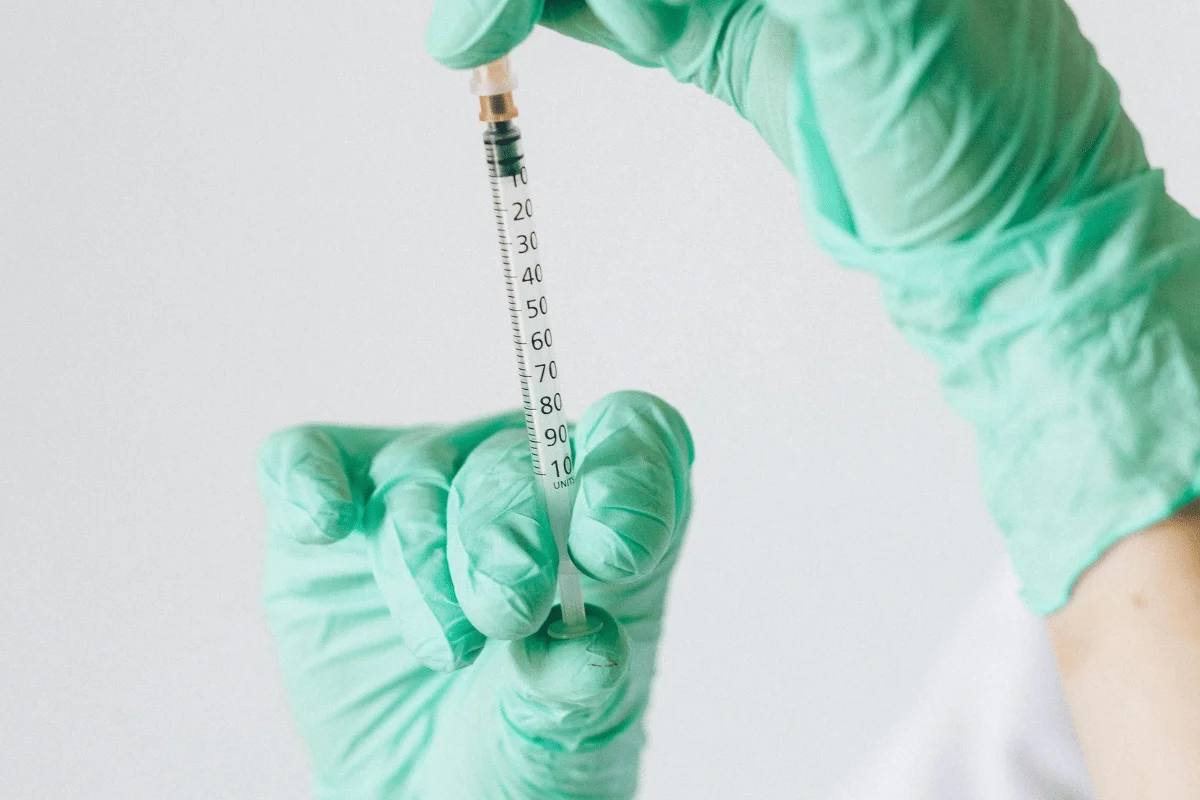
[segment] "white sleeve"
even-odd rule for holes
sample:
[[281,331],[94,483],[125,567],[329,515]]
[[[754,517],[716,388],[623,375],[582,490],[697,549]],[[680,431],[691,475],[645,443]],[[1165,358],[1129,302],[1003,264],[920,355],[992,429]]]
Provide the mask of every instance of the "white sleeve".
[[1092,800],[1093,794],[1063,696],[1043,620],[1019,603],[1015,579],[1007,572],[987,588],[967,612],[946,650],[940,657],[915,711],[887,738],[885,746],[868,765],[869,769],[834,795],[842,800]]

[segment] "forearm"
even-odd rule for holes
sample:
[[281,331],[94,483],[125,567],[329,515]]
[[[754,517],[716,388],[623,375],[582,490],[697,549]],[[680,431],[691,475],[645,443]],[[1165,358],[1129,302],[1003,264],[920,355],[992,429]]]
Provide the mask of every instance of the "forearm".
[[1117,544],[1079,580],[1069,604],[1048,618],[1048,626],[1073,719],[1100,800],[1192,800],[1200,787],[1200,644],[1200,504],[1193,504],[1173,517]]

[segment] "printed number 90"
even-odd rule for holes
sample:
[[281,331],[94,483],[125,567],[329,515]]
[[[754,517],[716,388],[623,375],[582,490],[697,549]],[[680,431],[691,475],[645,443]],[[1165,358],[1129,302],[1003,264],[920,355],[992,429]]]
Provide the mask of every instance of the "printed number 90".
[[550,428],[545,431],[545,436],[548,446],[553,446],[567,441],[567,429],[566,425],[561,425],[556,428]]

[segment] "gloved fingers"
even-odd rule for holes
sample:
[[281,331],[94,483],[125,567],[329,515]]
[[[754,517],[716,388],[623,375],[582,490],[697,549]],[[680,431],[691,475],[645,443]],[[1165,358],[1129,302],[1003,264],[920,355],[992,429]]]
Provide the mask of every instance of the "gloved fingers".
[[[259,478],[270,524],[262,597],[278,647],[297,722],[307,742],[317,774],[331,776],[347,773],[348,752],[354,754],[353,774],[365,781],[395,762],[377,752],[403,734],[405,716],[394,713],[424,670],[406,650],[373,576],[365,538],[361,534],[364,502],[371,489],[367,468],[379,448],[412,432],[382,429],[355,429],[310,425],[275,432],[259,449]],[[363,730],[372,730],[370,741],[364,741]]]
[[597,46],[615,53],[637,65],[647,67],[662,66],[657,60],[647,59],[638,55],[619,37],[609,29],[584,0],[548,0],[539,23],[544,27],[579,41]]
[[[688,2],[660,2],[656,0],[576,0],[548,0],[540,24],[567,36],[604,47],[641,66],[665,67],[676,80],[693,84],[733,106],[744,116],[752,61],[756,56],[759,34],[766,17],[760,0],[692,0]],[[784,104],[782,96],[775,101]]]
[[448,517],[448,552],[450,572],[461,607],[475,627],[490,638],[515,639],[531,635],[544,621],[554,598],[558,561],[557,550],[537,491],[525,430],[511,429],[499,431],[475,448],[456,475],[450,490]]
[[445,673],[471,663],[484,644],[484,636],[470,624],[458,602],[450,576],[446,553],[446,510],[450,483],[472,448],[495,431],[522,422],[520,414],[507,414],[444,430],[427,430],[400,438],[379,449],[370,463],[369,476],[374,486],[363,520],[374,579],[400,630],[405,645],[423,665]]
[[673,47],[683,34],[687,26],[691,3],[669,3],[658,0],[588,0],[588,5],[597,20],[635,57],[651,63],[659,63],[663,55]]
[[526,39],[538,22],[569,37],[613,51],[633,62],[645,66],[658,66],[657,61],[648,61],[640,57],[619,37],[606,27],[584,0],[550,0],[543,5],[543,0],[501,0],[497,3],[480,0],[437,0],[426,33],[426,47],[435,60],[452,69],[468,69],[488,63],[508,53]]
[[543,0],[437,0],[426,33],[426,46],[431,55],[442,65],[455,69],[468,69],[488,63],[505,55],[528,37],[542,13]]
[[[306,424],[283,429],[268,436],[259,448],[257,472],[260,492],[267,507],[271,532],[308,544],[327,544],[344,538],[359,524],[365,502],[373,487],[369,472],[372,461],[381,448],[402,438],[422,435],[431,428],[377,428]],[[521,423],[519,414],[510,413],[466,423],[447,433],[457,447],[465,451],[500,427]]]
[[[760,0],[718,0],[713,2],[644,0],[543,0],[477,0],[437,0],[426,34],[427,49],[442,65],[460,69],[478,66],[505,55],[526,39],[537,22],[566,36],[605,48],[642,67],[666,67],[677,80],[688,82],[734,106],[745,117],[751,113],[748,94],[752,61],[771,61],[775,54],[758,55],[759,33],[766,18]],[[781,56],[789,62],[785,69],[790,73],[791,47]],[[773,106],[783,106],[782,98],[772,98]]]
[[573,561],[587,575],[603,582],[619,582],[651,574],[681,538],[688,500],[690,471],[695,455],[689,429],[680,414],[663,400],[642,392],[625,391],[609,395],[591,406],[581,418],[575,433],[578,489],[573,512],[569,548]]
[[260,491],[267,507],[271,532],[307,544],[328,544],[343,538],[359,524],[362,502],[368,490],[364,483],[366,465],[375,452],[385,443],[402,434],[396,429],[356,429],[317,425],[303,425],[282,430],[270,435],[259,448],[258,475]]

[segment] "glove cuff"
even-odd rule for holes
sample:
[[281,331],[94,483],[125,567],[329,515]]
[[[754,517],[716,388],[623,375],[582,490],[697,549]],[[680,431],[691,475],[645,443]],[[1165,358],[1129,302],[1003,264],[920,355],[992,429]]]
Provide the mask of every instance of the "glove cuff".
[[1009,229],[951,243],[904,250],[873,249],[861,243],[802,81],[796,80],[790,98],[797,174],[807,217],[819,244],[845,265],[866,269],[881,277],[886,307],[904,335],[937,362],[946,399],[976,429],[985,497],[1004,534],[1026,605],[1046,615],[1065,604],[1077,578],[1117,541],[1165,519],[1200,494],[1200,223],[1166,194],[1162,172],[1146,169],[1101,193]]

